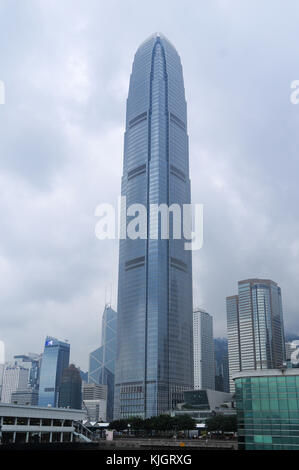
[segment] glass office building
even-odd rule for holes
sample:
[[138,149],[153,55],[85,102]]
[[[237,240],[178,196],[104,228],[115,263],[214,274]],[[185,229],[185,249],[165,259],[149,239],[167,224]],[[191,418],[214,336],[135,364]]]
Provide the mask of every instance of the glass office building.
[[193,313],[193,336],[194,370],[194,389],[215,389],[215,360],[214,351],[213,328],[213,317],[208,313],[205,310],[196,308]]
[[72,364],[65,369],[62,375],[61,384],[59,390],[58,408],[59,407],[77,409],[82,409],[82,381],[79,369]]
[[289,369],[277,369],[248,372],[241,372],[233,376],[235,383],[235,394],[237,413],[239,450],[299,450],[299,369]]
[[[193,388],[192,313],[192,278],[191,251],[185,250],[184,238],[174,239],[173,217],[169,221],[169,239],[161,237],[161,218],[156,218],[150,210],[154,206],[178,204],[180,210],[184,204],[190,204],[190,190],[187,121],[187,114],[181,61],[177,51],[165,37],[159,34],[154,34],[140,46],[135,55],[130,82],[127,104],[126,125],[124,140],[124,158],[122,182],[122,194],[127,200],[122,212],[121,230],[126,229],[134,216],[128,209],[134,204],[140,204],[146,208],[146,233],[135,239],[120,239],[119,260],[118,311],[118,338],[115,395],[115,418],[134,416],[148,417],[160,414],[172,408],[183,399],[183,390]],[[157,231],[156,239],[152,234]]]
[[234,384],[231,376],[239,371],[275,368],[282,366],[285,359],[285,347],[281,290],[279,286],[274,282],[270,280],[258,279],[249,279],[238,282],[238,295],[227,297],[226,301],[227,309],[227,325],[229,360],[230,390],[234,391]]
[[59,390],[63,373],[65,369],[69,366],[70,344],[65,342],[60,341],[55,338],[49,336],[46,338],[42,360],[40,374],[39,396],[38,405],[47,407],[48,406],[57,407],[58,403]]
[[110,305],[106,305],[103,313],[102,322],[102,332],[101,347],[98,348],[90,353],[89,360],[89,365],[88,382],[90,383],[107,385],[108,392],[107,395],[107,420],[113,420],[114,394],[115,363],[116,353],[116,345],[117,323],[117,312],[112,309]]

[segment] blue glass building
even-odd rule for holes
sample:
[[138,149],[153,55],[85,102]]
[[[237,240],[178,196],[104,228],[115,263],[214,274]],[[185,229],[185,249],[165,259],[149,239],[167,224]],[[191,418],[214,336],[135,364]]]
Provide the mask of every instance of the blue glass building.
[[115,365],[116,349],[117,316],[117,312],[108,305],[106,305],[103,313],[102,322],[102,334],[101,347],[90,353],[89,360],[89,365],[88,382],[98,384],[107,385],[107,420],[113,420],[114,392]]
[[[192,275],[191,252],[184,249],[184,239],[173,239],[173,218],[169,220],[169,240],[161,237],[161,219],[154,219],[150,211],[150,205],[155,204],[178,204],[180,208],[190,202],[189,158],[188,153],[187,114],[182,68],[179,55],[171,43],[162,35],[154,34],[140,46],[135,55],[130,82],[127,105],[122,186],[122,196],[126,197],[126,210],[133,204],[141,204],[147,208],[147,235],[151,234],[158,225],[158,236],[132,239],[126,238],[120,240],[119,258],[118,313],[118,337],[115,386],[115,418],[134,416],[148,417],[160,414],[174,407],[178,401],[183,401],[183,390],[193,388],[192,313]],[[132,218],[122,212],[122,226],[127,227]]]
[[40,375],[39,395],[38,406],[50,406],[54,407],[58,406],[59,389],[61,384],[62,376],[65,369],[69,366],[70,344],[65,342],[60,341],[55,338],[47,336],[45,343],[41,366]]

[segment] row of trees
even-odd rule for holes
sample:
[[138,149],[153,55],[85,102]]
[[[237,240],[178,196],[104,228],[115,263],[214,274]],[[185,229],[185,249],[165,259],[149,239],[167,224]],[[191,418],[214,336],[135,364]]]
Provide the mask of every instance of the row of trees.
[[[178,416],[172,417],[169,415],[162,415],[145,419],[137,417],[112,421],[108,427],[117,431],[131,430],[132,431],[142,431],[148,433],[152,431],[160,432],[175,431],[194,430],[196,423],[192,417],[186,414]],[[223,415],[216,415],[207,419],[205,423],[206,425],[206,431],[211,432],[215,431],[218,432],[237,432],[237,420],[235,415],[231,415],[227,416]]]
[[188,415],[184,415],[172,417],[169,415],[159,415],[161,416],[150,417],[152,418],[143,419],[138,417],[118,420],[112,421],[108,427],[117,431],[129,430],[128,429],[136,431],[175,431],[190,430],[195,429],[195,421]]

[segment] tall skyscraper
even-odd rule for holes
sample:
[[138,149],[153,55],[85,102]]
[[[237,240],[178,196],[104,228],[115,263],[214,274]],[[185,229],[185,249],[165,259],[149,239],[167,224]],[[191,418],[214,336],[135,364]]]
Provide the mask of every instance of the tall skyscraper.
[[72,364],[65,369],[62,375],[61,383],[59,389],[59,396],[58,405],[59,407],[77,409],[81,409],[82,405],[82,381],[79,369]]
[[162,35],[154,34],[141,45],[135,55],[128,94],[124,146],[124,158],[122,184],[122,196],[126,198],[126,206],[122,212],[121,228],[127,228],[132,219],[132,204],[140,204],[146,208],[147,218],[146,236],[134,239],[128,237],[120,240],[119,256],[118,323],[115,399],[115,417],[122,418],[133,416],[149,417],[160,414],[174,407],[176,403],[183,400],[183,390],[193,388],[192,313],[192,276],[191,251],[185,250],[184,238],[174,239],[173,217],[169,217],[169,239],[163,239],[161,220],[149,209],[165,204],[170,208],[175,203],[182,209],[183,204],[190,204],[190,187],[186,104],[182,68],[179,55],[171,43]]
[[58,401],[59,389],[61,382],[63,371],[69,366],[70,344],[65,342],[60,341],[55,338],[47,336],[45,343],[41,366],[39,392],[39,406],[46,406],[58,407]]
[[281,290],[279,286],[274,282],[270,280],[258,279],[249,279],[238,282],[238,295],[231,296],[226,298],[227,312],[227,326],[229,359],[230,391],[234,392],[234,384],[232,379],[232,375],[241,371],[248,371],[258,369],[269,369],[278,368],[282,366],[285,359],[285,347]]
[[228,354],[228,343],[226,338],[215,338],[214,341],[215,365],[215,388],[217,391],[221,391],[229,393],[229,377]]
[[89,357],[89,366],[88,383],[107,385],[107,419],[112,421],[113,417],[114,397],[115,360],[116,356],[116,344],[117,322],[117,312],[112,309],[110,305],[106,305],[103,313],[102,322],[102,332],[101,347],[92,352]]
[[12,393],[20,389],[23,390],[28,387],[29,370],[16,364],[11,365],[7,364],[4,369],[2,387],[1,402],[7,403],[11,403]]
[[194,389],[215,389],[215,362],[214,351],[213,328],[213,319],[211,315],[204,310],[196,308],[193,313],[193,342],[194,364]]

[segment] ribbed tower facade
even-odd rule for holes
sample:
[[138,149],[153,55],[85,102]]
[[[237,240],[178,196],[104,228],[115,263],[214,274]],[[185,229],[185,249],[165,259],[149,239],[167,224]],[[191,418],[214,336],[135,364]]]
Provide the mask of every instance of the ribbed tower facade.
[[[160,414],[174,407],[183,397],[183,390],[193,388],[192,313],[192,274],[191,251],[185,250],[185,238],[173,239],[172,216],[169,225],[169,240],[161,237],[161,219],[152,218],[150,207],[154,204],[179,205],[182,209],[184,204],[190,204],[190,186],[186,105],[181,61],[177,51],[163,35],[155,34],[143,43],[136,52],[131,75],[127,105],[122,186],[122,196],[126,197],[126,213],[131,204],[141,204],[147,208],[147,237],[120,240],[119,261],[118,310],[118,331],[115,388],[115,418],[134,416],[148,417]],[[132,217],[122,214],[122,224],[128,226]],[[156,229],[158,224],[157,238],[149,236]]]
[[277,284],[271,280],[263,279],[247,279],[238,282],[238,295],[227,297],[226,301],[227,307],[227,326],[229,361],[230,391],[234,393],[234,384],[233,375],[241,371],[247,371],[261,369],[272,369],[282,367],[285,360],[285,346],[282,302],[281,289]]

